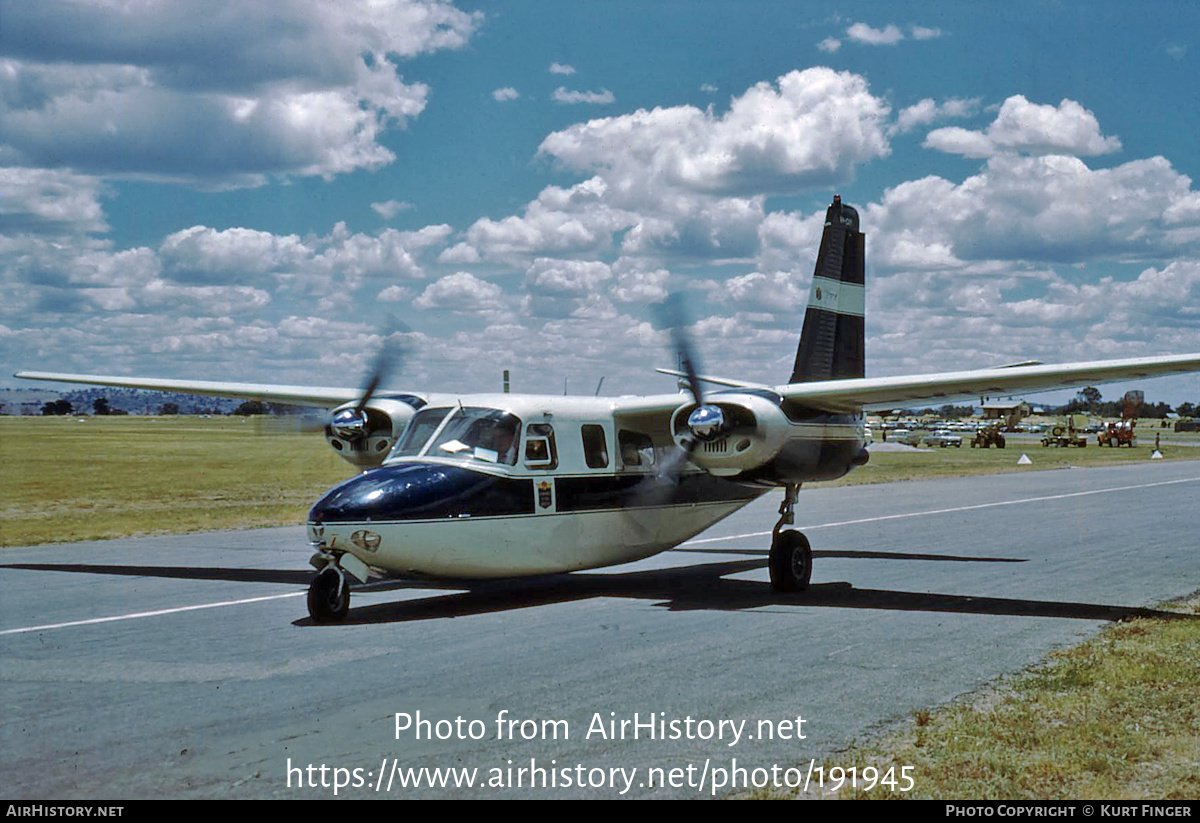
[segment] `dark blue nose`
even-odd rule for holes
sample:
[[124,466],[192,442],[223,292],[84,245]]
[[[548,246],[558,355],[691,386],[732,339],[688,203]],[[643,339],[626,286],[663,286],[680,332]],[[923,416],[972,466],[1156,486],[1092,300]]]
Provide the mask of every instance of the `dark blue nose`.
[[526,514],[534,513],[534,492],[532,480],[501,477],[460,467],[426,463],[406,463],[370,470],[343,482],[326,493],[310,510],[308,521],[318,523],[395,521]]

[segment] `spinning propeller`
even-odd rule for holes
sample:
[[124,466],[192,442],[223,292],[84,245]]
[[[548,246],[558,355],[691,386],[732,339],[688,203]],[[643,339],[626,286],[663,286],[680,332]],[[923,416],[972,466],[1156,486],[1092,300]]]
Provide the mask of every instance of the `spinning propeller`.
[[670,333],[672,345],[678,356],[681,368],[686,376],[681,384],[691,394],[697,406],[687,417],[687,426],[692,436],[684,441],[683,445],[664,461],[639,495],[637,505],[653,506],[664,502],[672,493],[693,453],[700,443],[716,440],[728,430],[724,413],[718,405],[705,403],[691,343],[686,331],[687,319],[681,296],[673,292],[659,310],[657,316]]
[[364,442],[370,431],[369,419],[367,405],[384,378],[395,370],[397,362],[404,352],[402,344],[394,339],[397,332],[409,332],[410,328],[390,315],[384,328],[383,341],[371,367],[368,379],[363,389],[362,395],[356,406],[349,408],[341,408],[330,417],[329,426],[333,433],[357,446]]

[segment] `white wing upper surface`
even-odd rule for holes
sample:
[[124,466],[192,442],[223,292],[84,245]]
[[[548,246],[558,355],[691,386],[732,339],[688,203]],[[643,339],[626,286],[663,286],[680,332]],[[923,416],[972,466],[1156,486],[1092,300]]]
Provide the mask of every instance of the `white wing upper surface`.
[[[1020,365],[978,370],[873,378],[857,378],[790,384],[772,387],[772,391],[789,400],[819,409],[838,413],[885,410],[921,403],[942,404],[988,396],[1001,397],[1021,392],[1034,392],[1200,371],[1200,353],[1194,354],[1048,365]],[[668,413],[691,399],[686,395],[677,394],[614,399],[613,408],[618,415],[650,415],[656,412]],[[757,386],[739,381],[717,378],[709,381],[735,387],[741,385],[752,391]]]
[[1181,355],[1048,365],[1018,366],[913,376],[844,379],[777,386],[774,390],[788,399],[814,407],[833,411],[882,410],[923,402],[947,403],[959,400],[1075,387],[1115,381],[1146,378],[1200,371],[1200,354]]
[[20,378],[196,394],[249,399],[287,404],[327,408],[358,399],[362,394],[362,388],[311,387],[212,381],[199,381],[153,378],[142,378],[22,371],[14,375]]

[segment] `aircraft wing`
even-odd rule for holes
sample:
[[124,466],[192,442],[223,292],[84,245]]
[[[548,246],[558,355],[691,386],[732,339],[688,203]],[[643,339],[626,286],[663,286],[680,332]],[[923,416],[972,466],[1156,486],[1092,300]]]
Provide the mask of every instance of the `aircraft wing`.
[[1005,396],[1016,393],[1042,391],[1200,371],[1200,353],[1193,354],[1047,365],[1026,365],[912,376],[828,380],[777,386],[774,390],[788,399],[813,407],[832,411],[885,410],[918,402],[946,403],[985,396]]
[[22,371],[15,374],[17,378],[129,388],[248,399],[285,404],[326,408],[356,400],[363,395],[362,388],[313,387],[210,381],[200,381],[154,378],[142,378]]

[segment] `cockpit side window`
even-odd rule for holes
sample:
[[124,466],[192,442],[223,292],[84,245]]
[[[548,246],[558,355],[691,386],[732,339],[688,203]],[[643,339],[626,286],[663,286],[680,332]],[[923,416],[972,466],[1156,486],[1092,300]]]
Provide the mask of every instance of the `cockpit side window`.
[[609,464],[609,459],[604,427],[594,424],[584,424],[581,431],[582,440],[586,464],[590,468],[607,468]]
[[531,423],[526,427],[525,442],[525,463],[527,467],[539,469],[552,469],[557,467],[557,455],[553,427],[547,423]]
[[650,437],[642,433],[621,429],[618,433],[618,443],[623,467],[652,467],[655,462],[655,453],[653,443]]
[[448,407],[420,410],[409,423],[404,433],[391,453],[388,457],[411,456],[418,455],[426,443],[452,409]]

